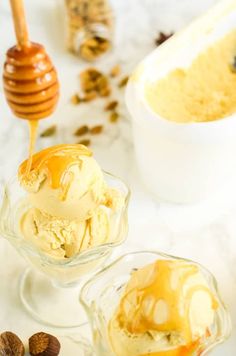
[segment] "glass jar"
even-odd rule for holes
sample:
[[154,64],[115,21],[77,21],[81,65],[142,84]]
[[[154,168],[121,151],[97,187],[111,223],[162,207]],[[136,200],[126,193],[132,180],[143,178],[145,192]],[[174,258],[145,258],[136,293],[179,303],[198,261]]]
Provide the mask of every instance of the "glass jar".
[[108,0],[64,0],[66,15],[67,41],[67,46],[68,50],[84,59],[88,61],[94,61],[107,52],[111,47],[113,31],[113,14],[112,9]]

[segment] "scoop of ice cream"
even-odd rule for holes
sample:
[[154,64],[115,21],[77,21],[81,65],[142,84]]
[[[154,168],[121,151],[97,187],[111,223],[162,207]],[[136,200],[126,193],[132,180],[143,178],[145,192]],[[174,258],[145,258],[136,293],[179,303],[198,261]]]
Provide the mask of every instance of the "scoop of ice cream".
[[133,273],[122,297],[118,309],[109,324],[109,335],[112,348],[117,356],[139,356],[151,353],[155,353],[155,355],[186,355],[190,355],[199,345],[201,338],[206,337],[210,328],[214,321],[215,311],[217,307],[217,303],[208,286],[204,277],[196,265],[179,260],[159,260],[152,264],[144,267]]
[[83,221],[91,217],[94,211],[100,204],[105,203],[106,186],[102,171],[96,161],[92,156],[92,152],[82,145],[75,144],[73,145],[61,145],[50,147],[37,153],[33,157],[31,171],[27,176],[25,172],[27,161],[23,162],[19,169],[19,179],[22,186],[29,194],[29,200],[32,206],[52,216],[67,219],[77,219]]
[[82,145],[76,144],[72,145],[61,145],[50,147],[33,155],[30,173],[26,173],[27,161],[23,162],[19,169],[19,178],[21,186],[29,193],[24,200],[24,207],[20,222],[20,230],[22,235],[33,243],[43,252],[53,257],[64,258],[71,257],[82,251],[108,242],[110,235],[110,223],[113,212],[122,207],[123,201],[121,193],[112,188],[107,186],[101,169],[92,156],[92,152]]
[[181,339],[177,333],[171,332],[171,333],[152,331],[141,334],[135,334],[128,332],[126,329],[122,329],[115,315],[110,322],[109,331],[110,342],[114,353],[117,356],[185,356],[190,356],[199,344],[197,342],[187,346],[181,345]]
[[20,229],[24,237],[38,247],[43,252],[48,254],[52,257],[64,258],[65,257],[71,257],[84,250],[106,243],[109,237],[109,218],[108,213],[104,208],[98,207],[91,218],[85,221],[62,219],[47,214],[35,208],[31,208],[25,212],[20,222]]

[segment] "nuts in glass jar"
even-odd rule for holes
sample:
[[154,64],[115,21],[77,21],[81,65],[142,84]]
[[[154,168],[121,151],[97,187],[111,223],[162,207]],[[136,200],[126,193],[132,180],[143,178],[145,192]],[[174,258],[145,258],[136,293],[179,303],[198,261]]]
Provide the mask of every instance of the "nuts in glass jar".
[[95,60],[111,48],[111,40],[113,28],[113,15],[109,0],[65,0],[67,19],[68,36],[67,39],[67,46],[70,51],[86,60],[91,61]]

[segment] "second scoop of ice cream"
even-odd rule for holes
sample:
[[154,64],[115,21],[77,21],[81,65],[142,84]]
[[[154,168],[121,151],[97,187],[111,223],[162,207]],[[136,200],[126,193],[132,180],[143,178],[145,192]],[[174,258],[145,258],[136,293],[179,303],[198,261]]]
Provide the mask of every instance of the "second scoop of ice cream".
[[109,220],[108,213],[102,208],[98,208],[92,217],[85,221],[62,219],[48,215],[35,208],[30,208],[23,216],[20,224],[20,228],[25,238],[34,242],[34,244],[44,252],[48,253],[52,256],[62,258],[67,257],[69,258],[76,254],[85,250],[102,244],[108,242],[109,234]]
[[214,321],[215,310],[217,307],[217,302],[210,290],[204,277],[195,265],[183,261],[163,260],[159,260],[155,263],[147,266],[137,271],[133,272],[132,276],[126,287],[124,294],[121,299],[119,306],[109,325],[109,336],[111,345],[115,355],[120,356],[127,356],[164,355],[169,356],[192,355],[199,346],[203,338],[207,337],[210,328]]

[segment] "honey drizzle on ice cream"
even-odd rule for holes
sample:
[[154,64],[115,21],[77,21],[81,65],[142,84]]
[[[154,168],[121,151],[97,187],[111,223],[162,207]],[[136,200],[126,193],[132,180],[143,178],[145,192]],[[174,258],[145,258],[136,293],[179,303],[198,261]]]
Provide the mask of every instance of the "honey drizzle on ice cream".
[[196,349],[199,345],[199,341],[195,341],[197,342],[193,342],[191,345],[185,346],[181,346],[176,349],[173,349],[164,351],[160,351],[152,353],[145,354],[139,355],[142,356],[190,356]]
[[68,191],[73,180],[72,172],[69,172],[69,174],[65,174],[68,168],[74,165],[78,165],[80,162],[80,156],[92,156],[92,152],[84,146],[79,144],[62,144],[47,148],[33,155],[32,160],[31,169],[27,177],[25,174],[28,161],[24,161],[19,168],[19,180],[25,180],[30,179],[31,175],[39,173],[39,171],[45,171],[45,172],[49,179],[51,189],[56,189],[61,188],[62,191],[61,196],[61,200],[64,200]]
[[[142,334],[151,331],[157,331],[166,332],[174,330],[182,334],[186,342],[186,346],[182,346],[177,349],[166,351],[153,353],[152,356],[168,356],[189,355],[190,351],[196,349],[198,341],[193,341],[189,313],[191,300],[195,292],[203,291],[210,295],[212,303],[212,310],[217,309],[218,305],[210,290],[205,285],[197,285],[193,287],[187,292],[186,303],[180,306],[180,302],[183,297],[184,286],[188,278],[192,277],[199,272],[198,267],[192,264],[181,262],[176,266],[176,262],[169,260],[158,260],[153,264],[145,267],[137,271],[133,272],[131,279],[126,288],[125,293],[121,300],[117,315],[117,319],[121,328],[126,330],[132,334]],[[166,315],[161,320],[157,320],[158,316],[158,303],[162,303],[162,310],[166,307]],[[173,273],[176,268],[182,270],[179,279],[175,281],[175,287],[173,287]]]
[[160,351],[152,353],[145,354],[139,355],[142,356],[190,356],[196,349],[199,345],[199,343],[197,340],[195,343],[194,341],[191,345],[185,346],[181,346],[176,349],[173,349],[164,351]]

